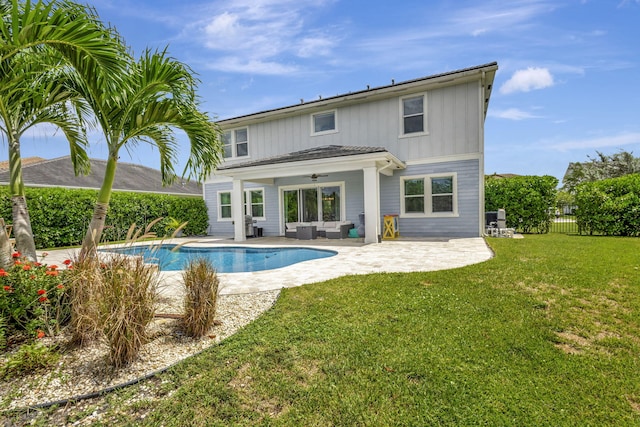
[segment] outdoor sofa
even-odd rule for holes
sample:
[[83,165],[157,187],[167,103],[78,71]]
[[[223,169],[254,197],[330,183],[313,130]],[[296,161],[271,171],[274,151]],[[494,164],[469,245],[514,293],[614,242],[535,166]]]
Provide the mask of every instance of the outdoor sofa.
[[353,223],[349,221],[314,221],[310,222],[290,222],[286,223],[285,236],[292,238],[299,238],[297,227],[300,226],[315,226],[316,228],[317,236],[324,237],[331,239],[343,239],[348,237],[349,228],[350,229],[354,227]]

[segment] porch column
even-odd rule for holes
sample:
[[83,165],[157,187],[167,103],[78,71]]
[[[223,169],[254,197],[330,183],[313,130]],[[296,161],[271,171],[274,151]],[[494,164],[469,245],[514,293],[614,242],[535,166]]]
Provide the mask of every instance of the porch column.
[[376,166],[372,166],[363,168],[364,182],[364,202],[365,224],[365,232],[364,243],[377,243],[380,232],[379,192],[379,174]]
[[244,217],[244,196],[243,181],[234,178],[232,183],[231,202],[232,217],[234,224],[234,240],[240,242],[246,240]]

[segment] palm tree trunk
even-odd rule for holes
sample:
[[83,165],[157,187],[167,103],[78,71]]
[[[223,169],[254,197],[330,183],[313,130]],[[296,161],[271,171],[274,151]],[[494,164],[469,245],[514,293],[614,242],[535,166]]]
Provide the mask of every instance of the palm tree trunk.
[[37,258],[34,238],[27,206],[23,179],[19,137],[16,133],[12,132],[9,140],[10,188],[12,208],[13,230],[16,241],[16,249],[27,259],[31,261],[37,261]]
[[109,202],[112,190],[117,164],[117,156],[110,155],[108,159],[102,186],[98,194],[98,199],[94,208],[94,212],[82,245],[79,257],[80,261],[89,257],[95,257],[97,254],[97,247],[100,241],[104,227],[109,206]]
[[27,209],[26,198],[23,196],[12,196],[11,201],[12,205],[13,227],[13,231],[15,238],[15,242],[16,250],[21,253],[24,258],[31,261],[37,261],[36,249],[29,214]]
[[5,269],[9,269],[13,264],[11,249],[11,245],[7,234],[5,230],[6,225],[4,219],[0,217],[0,268]]

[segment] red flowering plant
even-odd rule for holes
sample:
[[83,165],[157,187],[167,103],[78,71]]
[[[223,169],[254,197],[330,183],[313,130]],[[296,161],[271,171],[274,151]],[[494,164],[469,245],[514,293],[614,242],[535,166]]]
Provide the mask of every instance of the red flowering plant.
[[25,331],[33,337],[40,336],[44,333],[49,336],[57,334],[62,326],[69,318],[69,308],[68,295],[64,282],[65,270],[59,270],[57,266],[24,260],[19,252],[13,254],[14,264],[10,269],[0,269],[0,318],[6,319],[8,330]]

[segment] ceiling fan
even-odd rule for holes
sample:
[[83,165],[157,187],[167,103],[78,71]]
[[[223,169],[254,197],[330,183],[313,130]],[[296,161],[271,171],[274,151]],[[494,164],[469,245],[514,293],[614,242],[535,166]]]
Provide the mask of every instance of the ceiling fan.
[[318,177],[325,177],[329,175],[323,174],[315,174],[315,173],[313,174],[308,176],[313,182],[317,181]]

